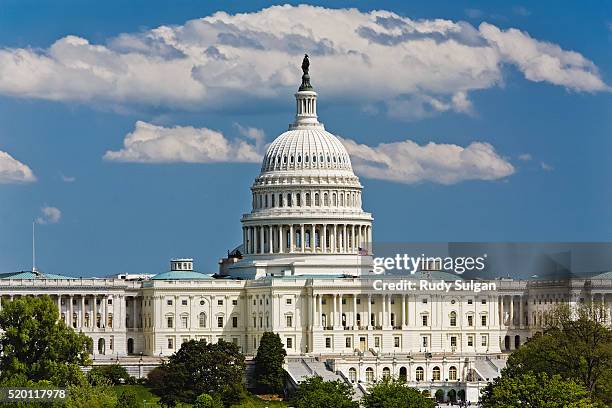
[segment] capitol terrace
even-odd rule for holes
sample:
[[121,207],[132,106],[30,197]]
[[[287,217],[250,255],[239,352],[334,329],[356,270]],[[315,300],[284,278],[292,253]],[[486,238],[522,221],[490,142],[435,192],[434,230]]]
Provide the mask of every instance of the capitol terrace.
[[373,282],[372,287],[377,291],[391,291],[400,292],[423,291],[443,291],[447,293],[452,289],[455,291],[465,291],[477,293],[488,291],[496,291],[497,289],[495,282],[476,282],[473,280],[468,281],[456,280],[454,282],[434,281],[423,279],[416,281],[403,279],[398,281],[387,282],[380,279]]

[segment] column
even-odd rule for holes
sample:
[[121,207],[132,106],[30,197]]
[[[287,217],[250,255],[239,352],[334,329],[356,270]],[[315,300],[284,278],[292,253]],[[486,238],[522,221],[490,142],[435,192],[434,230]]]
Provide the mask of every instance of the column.
[[316,252],[316,242],[315,238],[316,234],[316,228],[315,224],[313,224],[311,225],[310,244],[311,250],[313,253]]
[[320,294],[317,295],[318,301],[318,314],[317,325],[320,326],[322,325],[322,295]]
[[[61,319],[61,311],[62,313],[61,306],[61,295],[58,295],[57,298],[57,306],[59,314],[59,318]],[[12,300],[12,295],[11,297],[11,302]]]
[[103,320],[101,326],[105,328],[106,328],[108,320],[108,300],[107,296],[102,296],[102,302],[103,304],[101,305],[103,309]]
[[304,224],[300,224],[300,236],[301,252],[304,253],[305,251],[305,247]]
[[342,321],[343,307],[342,302],[343,296],[341,293],[339,296],[339,312],[338,316],[339,318],[338,320],[340,324],[338,325],[342,326]]
[[325,253],[327,252],[327,224],[323,224],[323,228],[322,243],[322,252]]
[[132,299],[133,310],[132,311],[133,316],[132,325],[133,328],[137,328],[138,327],[137,320],[137,301],[138,297],[137,296],[133,296]]
[[509,326],[512,327],[514,326],[514,295],[511,295],[510,298],[510,311],[509,322]]
[[404,294],[402,294],[402,307],[401,320],[402,318],[401,326],[403,329],[406,325],[406,318],[405,320],[406,314],[406,295]]
[[244,227],[242,227],[243,239],[243,249],[246,255],[248,253],[247,246],[246,232],[246,228]]
[[388,326],[387,325],[387,318],[386,313],[387,315],[386,304],[386,299],[387,295],[381,295],[382,309],[382,318],[381,325],[384,327]]
[[371,294],[368,294],[367,297],[367,301],[368,305],[367,310],[368,313],[366,321],[366,327],[369,328],[370,328],[371,324],[371,312],[372,314],[371,307]]
[[71,327],[73,326],[73,295],[70,295],[69,298],[69,309],[68,307],[69,312],[69,316],[67,319],[67,325]]
[[284,236],[283,225],[279,225],[278,227],[279,231],[279,253],[281,253],[281,255],[284,251],[284,247],[283,249],[284,243]]
[[294,249],[294,234],[293,225],[292,223],[289,227],[289,233],[290,231],[289,238],[289,253],[293,253]]
[[519,295],[519,316],[518,327],[521,328],[523,327],[524,318],[524,314],[523,303],[524,303],[522,295]]
[[269,235],[268,237],[269,251],[268,251],[271,255],[274,251],[274,247],[273,230],[273,226],[271,225],[267,228],[269,228],[269,232],[268,230]]
[[349,252],[347,239],[348,235],[348,233],[347,229],[348,225],[344,223],[343,228],[343,248],[345,253],[348,252]]
[[92,319],[90,319],[92,322],[92,329],[95,331],[97,328],[97,296],[95,295],[91,297],[93,298],[93,314]]
[[332,253],[334,253],[338,252],[337,245],[337,226],[335,223],[333,226],[333,238],[331,243],[332,245]]
[[264,254],[265,250],[264,241],[264,226],[260,226],[259,229],[259,252],[260,254]]
[[500,317],[501,315],[500,321],[500,325],[503,327],[505,325],[504,306],[504,295],[500,296],[501,300],[500,305]]
[[333,322],[332,327],[334,327],[334,329],[337,325],[337,301],[336,303],[337,294],[333,294],[332,296],[333,302]]
[[258,240],[257,227],[253,226],[255,227],[252,227],[253,237],[253,253],[255,254],[258,252],[259,244]]
[[357,314],[357,296],[355,293],[353,296],[353,306],[352,325],[354,326],[353,329],[356,329],[357,324],[356,320]]
[[369,249],[368,247],[368,253],[371,254],[372,250],[372,239],[371,226],[368,226],[366,227],[367,231],[367,237]]
[[79,327],[82,329],[84,327],[85,319],[85,296],[83,295],[81,295],[81,300],[80,317],[81,315]]

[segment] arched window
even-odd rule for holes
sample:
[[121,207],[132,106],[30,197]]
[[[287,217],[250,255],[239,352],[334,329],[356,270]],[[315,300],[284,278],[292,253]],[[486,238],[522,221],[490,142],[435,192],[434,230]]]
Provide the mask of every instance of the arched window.
[[292,206],[292,198],[291,193],[288,193],[287,196],[287,206],[290,207]]
[[416,374],[415,379],[416,377],[416,381],[423,381],[424,379],[424,369],[420,366],[416,368]]
[[305,196],[305,204],[306,206],[310,206],[311,204],[310,193],[306,193]]
[[373,382],[374,380],[374,372],[372,368],[371,367],[367,367],[365,372],[366,374],[366,382]]
[[441,376],[440,368],[437,366],[435,366],[432,371],[432,379],[435,381],[439,381]]
[[344,195],[342,192],[340,195],[340,205],[341,207],[344,206]]
[[349,380],[353,383],[357,382],[356,381],[356,369],[352,367],[349,370]]
[[312,162],[315,163],[316,163],[316,155],[313,155],[312,158]]
[[336,193],[333,193],[332,196],[332,204],[333,206],[337,206],[337,197]]
[[383,379],[387,379],[390,378],[390,369],[388,367],[384,367],[382,372],[383,374]]
[[272,194],[271,197],[271,207],[274,208],[275,206],[275,194]]
[[299,193],[297,193],[296,198],[296,204],[299,208],[302,204],[301,203],[301,194]]
[[319,193],[315,193],[314,197],[315,199],[315,206],[320,206]]
[[324,193],[323,198],[323,205],[325,206],[329,206],[329,198],[327,193]]
[[321,323],[323,327],[327,327],[327,322],[326,315],[324,312],[321,316]]
[[297,158],[297,163],[301,163],[301,157],[299,154]]
[[199,327],[201,328],[205,328],[207,323],[206,320],[206,313],[202,312],[199,315]]
[[279,194],[278,199],[279,207],[283,207],[284,206],[283,199],[283,195],[281,194]]
[[449,369],[449,379],[450,381],[454,381],[457,380],[457,369],[455,366],[451,366]]
[[457,315],[455,311],[452,311],[450,314],[450,326],[456,326],[457,324]]
[[407,371],[406,367],[400,367],[399,374],[399,380],[403,382],[406,382],[407,380]]
[[357,326],[361,326],[361,314],[359,313],[357,313],[356,318],[356,322]]

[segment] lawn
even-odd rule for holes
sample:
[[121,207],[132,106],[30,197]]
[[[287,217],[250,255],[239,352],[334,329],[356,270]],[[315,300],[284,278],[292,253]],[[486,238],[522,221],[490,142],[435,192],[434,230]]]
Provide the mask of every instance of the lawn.
[[243,400],[240,404],[231,406],[234,408],[286,408],[289,406],[285,402],[281,401],[266,401],[261,399],[255,395],[249,394],[247,398]]

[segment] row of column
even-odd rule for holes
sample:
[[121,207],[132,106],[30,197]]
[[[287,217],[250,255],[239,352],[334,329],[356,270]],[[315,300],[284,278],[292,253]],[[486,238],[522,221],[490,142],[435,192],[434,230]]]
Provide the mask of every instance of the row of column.
[[324,253],[360,253],[364,255],[370,253],[371,233],[371,225],[363,224],[303,224],[247,226],[243,226],[243,242],[246,254],[271,254],[317,252]]
[[[528,323],[525,318],[525,307],[524,309],[525,301],[523,295],[502,295],[498,297],[499,313],[499,317],[500,325],[503,327],[507,326],[511,328],[527,326]],[[518,316],[515,312],[515,304],[518,298]]]

